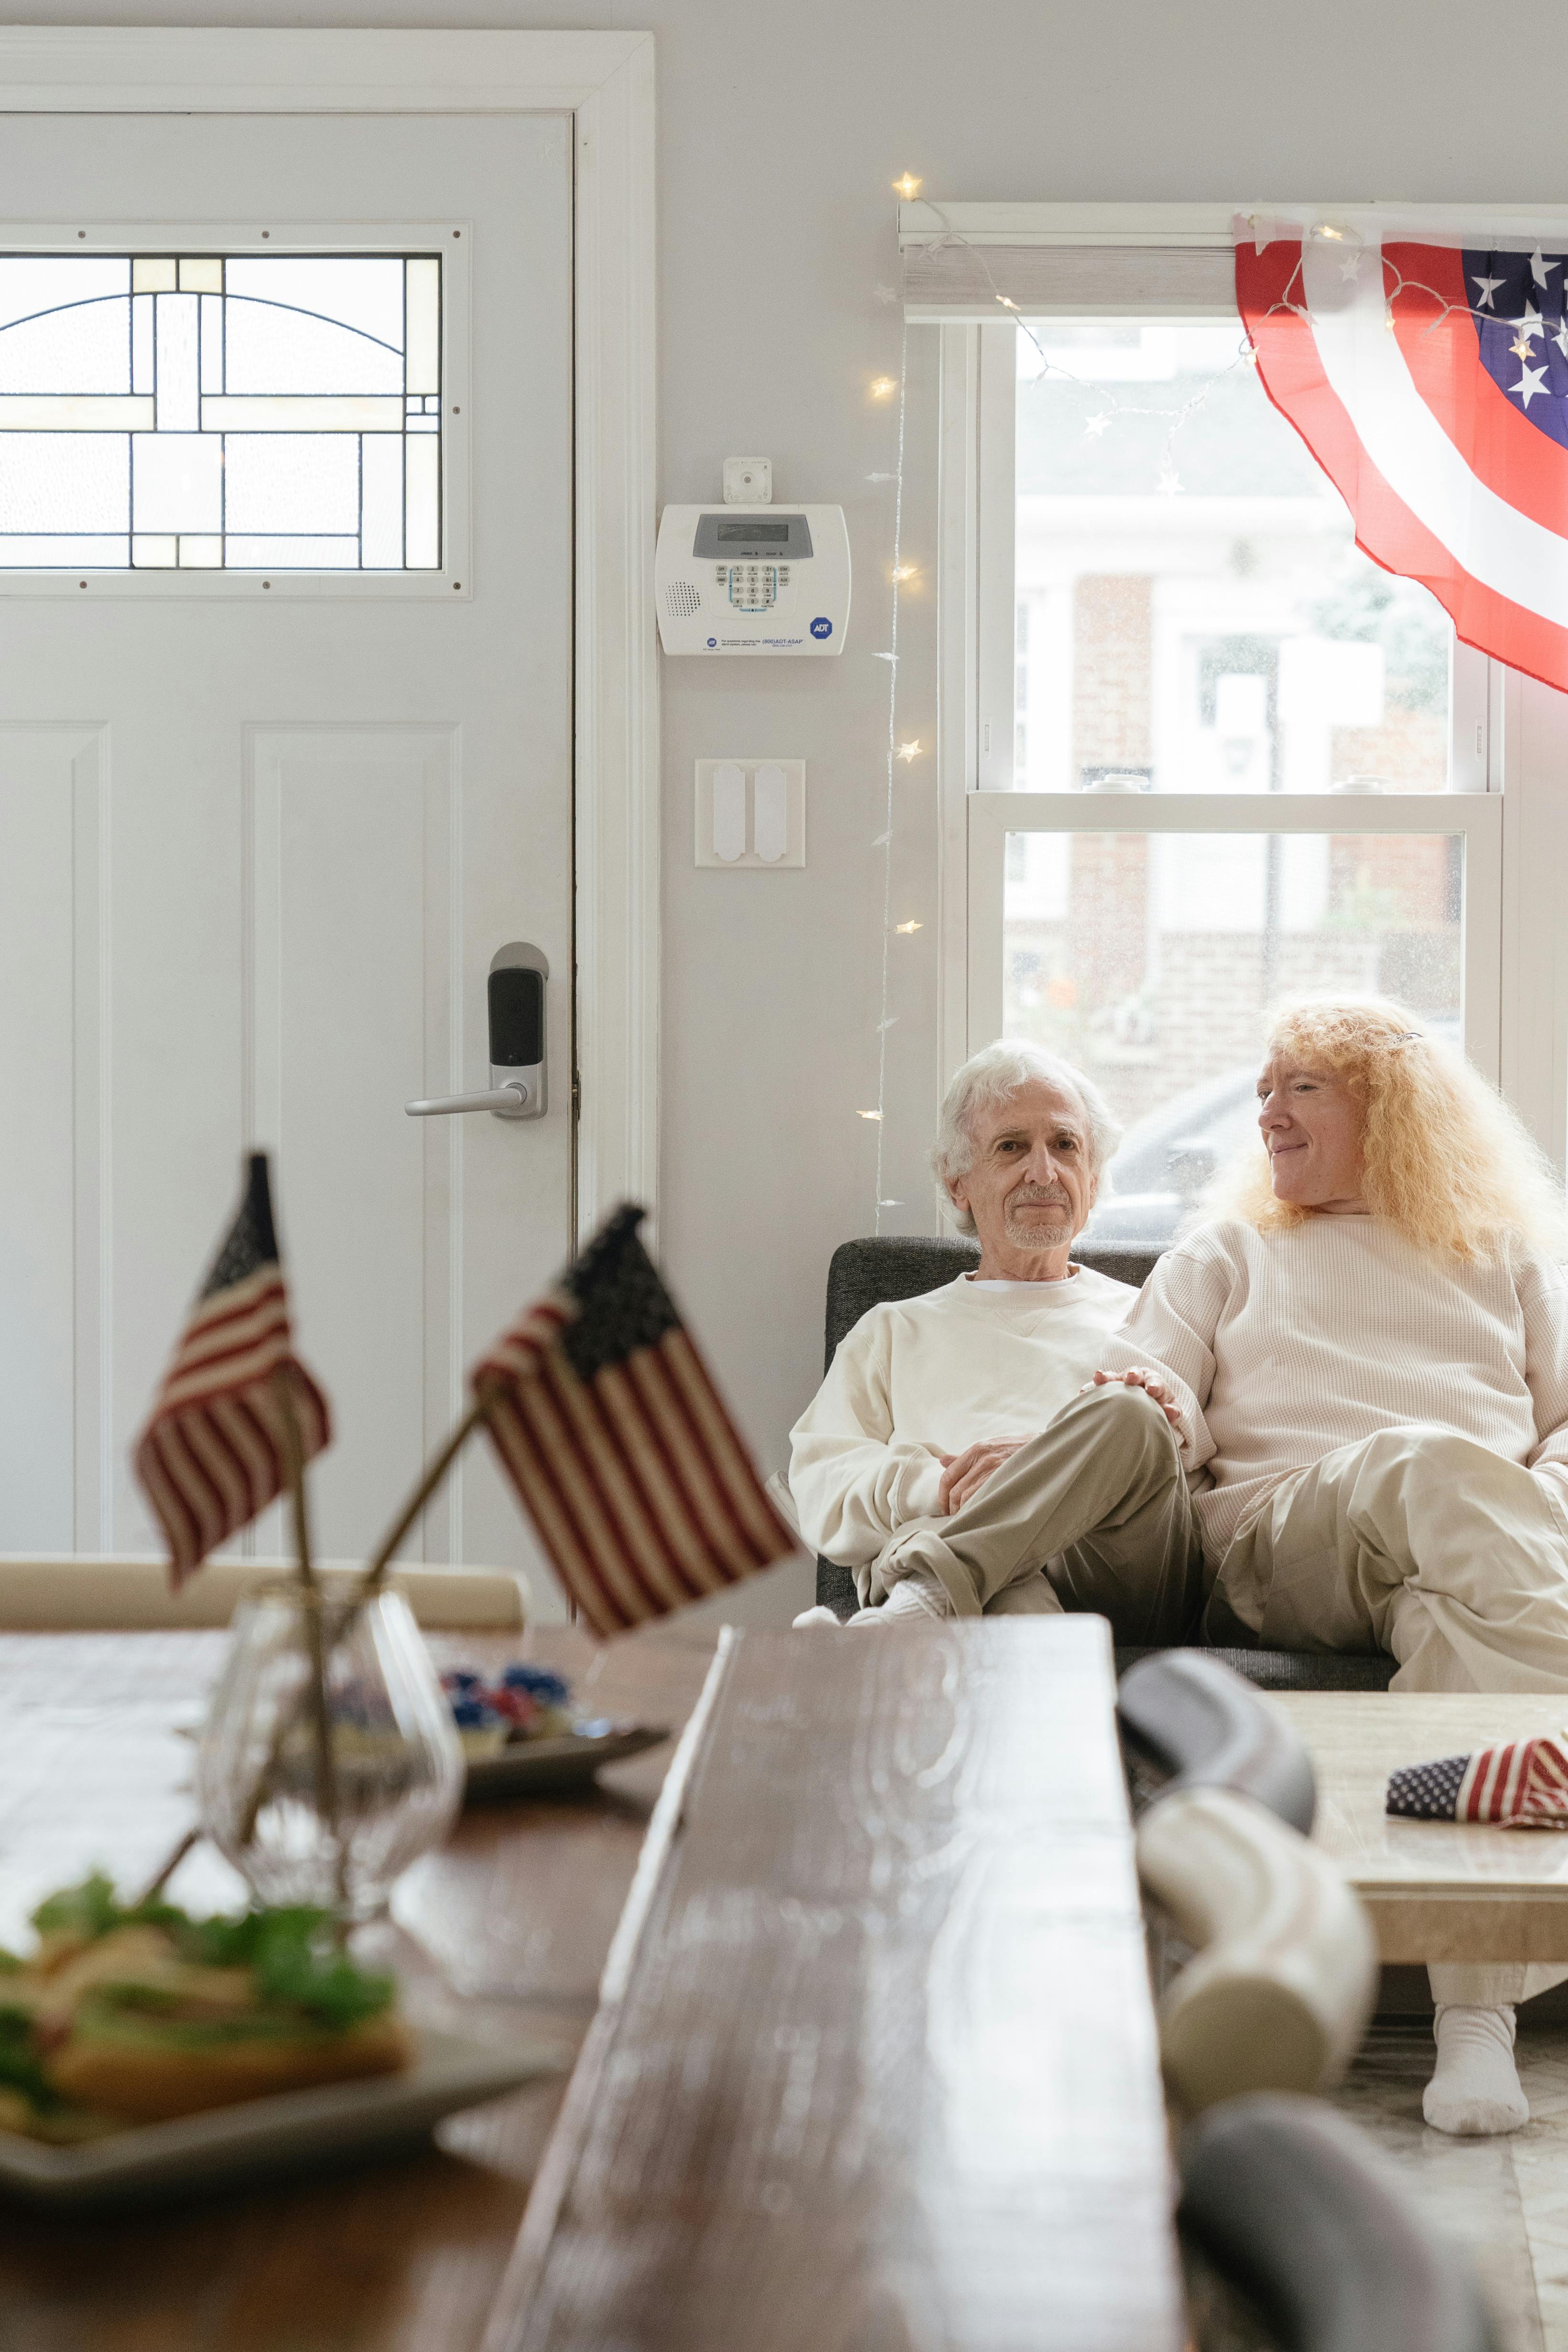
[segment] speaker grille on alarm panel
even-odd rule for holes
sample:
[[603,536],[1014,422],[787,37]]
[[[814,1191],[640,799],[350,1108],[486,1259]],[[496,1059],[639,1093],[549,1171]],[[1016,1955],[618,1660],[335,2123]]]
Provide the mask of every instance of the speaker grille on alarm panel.
[[689,582],[679,580],[667,583],[665,591],[666,610],[670,618],[688,618],[696,616],[701,609],[701,599],[699,590]]

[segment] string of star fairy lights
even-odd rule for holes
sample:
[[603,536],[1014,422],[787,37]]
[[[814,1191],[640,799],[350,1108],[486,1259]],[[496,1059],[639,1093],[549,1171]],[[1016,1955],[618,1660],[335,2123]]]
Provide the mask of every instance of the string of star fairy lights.
[[1091,386],[1049,355],[1019,304],[998,288],[984,248],[952,227],[942,209],[928,200],[928,208],[943,223],[943,234],[926,249],[932,252],[950,246],[966,249],[977,261],[995,301],[1031,344],[1040,362],[1042,376],[1055,377],[1075,386],[1100,404],[1085,421],[1085,436],[1099,436],[1120,416],[1148,416],[1171,420],[1161,449],[1159,488],[1163,495],[1175,496],[1182,487],[1175,467],[1175,439],[1186,424],[1204,407],[1215,387],[1238,367],[1255,365],[1257,355],[1249,337],[1243,333],[1235,359],[1206,379],[1190,397],[1177,408],[1126,400],[1101,383]]
[[[1169,496],[1182,488],[1173,460],[1177,436],[1205,404],[1215,386],[1239,366],[1256,366],[1258,352],[1244,332],[1235,360],[1211,376],[1178,408],[1128,400],[1102,385],[1089,386],[1048,354],[1018,303],[998,287],[985,248],[952,227],[939,205],[928,202],[928,207],[943,225],[943,233],[925,248],[931,253],[951,246],[970,252],[984,275],[994,299],[1032,345],[1041,362],[1041,373],[1075,385],[1098,404],[1085,420],[1085,434],[1099,436],[1119,417],[1142,415],[1170,419],[1161,454],[1159,488]],[[1534,357],[1532,343],[1556,323],[1550,338],[1568,359],[1568,269],[1557,292],[1563,316],[1555,318],[1548,300],[1550,274],[1563,264],[1545,257],[1539,243],[1527,259],[1534,286],[1541,288],[1544,312],[1527,299],[1520,320],[1500,319],[1493,299],[1503,279],[1485,274],[1475,279],[1479,299],[1465,303],[1410,276],[1382,252],[1386,331],[1395,331],[1395,304],[1404,294],[1426,296],[1434,309],[1423,335],[1436,333],[1452,315],[1466,316],[1477,323],[1513,325],[1517,335],[1509,348],[1525,368]],[[1372,249],[1358,229],[1322,223],[1297,231],[1304,247],[1311,238],[1344,246],[1341,278],[1354,279]],[[1292,299],[1302,277],[1299,261],[1279,299],[1270,307],[1268,316],[1284,310],[1306,320],[1310,315],[1305,300]],[[1512,388],[1529,401],[1531,390],[1527,379]]]
[[[889,1013],[890,992],[889,944],[892,935],[893,839],[895,814],[895,761],[900,754],[897,738],[900,588],[906,576],[901,546],[908,367],[908,315],[901,320],[898,394],[889,636],[886,772],[884,829],[880,838],[883,859],[883,892],[876,1123],[875,1191],[875,1233],[880,1234],[883,1210],[903,1205],[899,1200],[884,1197],[885,1118],[889,1032],[897,1019]],[[907,768],[919,748],[918,740],[906,760]],[[906,933],[919,927],[907,923],[897,928]]]
[[[1468,317],[1477,324],[1512,325],[1517,333],[1509,347],[1525,371],[1534,357],[1532,343],[1537,335],[1544,338],[1552,314],[1549,306],[1543,315],[1527,295],[1520,320],[1503,319],[1496,310],[1494,296],[1507,281],[1485,272],[1470,279],[1480,290],[1477,302],[1459,302],[1422,280],[1407,278],[1385,252],[1380,252],[1385,302],[1384,327],[1391,333],[1396,330],[1394,305],[1403,293],[1426,294],[1435,306],[1433,318],[1423,331],[1423,340],[1436,332],[1453,315]],[[1321,222],[1300,232],[1303,252],[1310,237],[1346,247],[1339,267],[1342,281],[1357,280],[1363,261],[1372,250],[1359,230]],[[1541,289],[1542,302],[1549,305],[1549,274],[1564,267],[1560,259],[1546,259],[1539,240],[1527,259],[1533,285]],[[1311,316],[1305,301],[1290,299],[1302,277],[1303,264],[1299,260],[1279,301],[1271,306],[1268,315],[1284,309],[1307,320]],[[1564,283],[1556,289],[1559,299],[1556,330],[1549,338],[1568,359],[1568,270],[1563,271]],[[1540,386],[1525,378],[1511,390],[1523,395],[1524,407]],[[1500,248],[1476,247],[1492,258]]]

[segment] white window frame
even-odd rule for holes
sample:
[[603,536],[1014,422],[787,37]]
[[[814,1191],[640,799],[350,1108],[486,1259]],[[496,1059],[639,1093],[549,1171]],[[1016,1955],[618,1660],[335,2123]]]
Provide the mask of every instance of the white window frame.
[[658,1164],[659,852],[658,685],[652,586],[657,477],[655,308],[657,289],[654,39],[647,32],[397,31],[0,26],[0,113],[568,114],[573,118],[574,215],[575,1065],[581,1086],[574,1194],[579,1226],[591,1227],[622,1198],[655,1202]]
[[[982,303],[909,304],[910,320],[938,328],[940,402],[937,571],[940,715],[938,736],[938,1064],[942,1087],[964,1056],[1000,1033],[1002,996],[1002,880],[1007,831],[1462,832],[1466,839],[1465,1042],[1478,1067],[1500,1087],[1560,1172],[1568,1155],[1568,900],[1559,877],[1568,871],[1568,698],[1461,646],[1455,650],[1453,790],[1440,794],[1396,794],[1359,807],[1337,796],[1037,794],[1013,791],[1015,667],[1014,462],[1015,331],[989,295]],[[901,208],[905,248],[954,231],[983,245],[1120,248],[1115,315],[1213,316],[1213,296],[1162,299],[1162,262],[1173,254],[1231,251],[1230,206],[944,205]],[[1069,304],[1028,299],[1029,315],[1087,315],[1081,295]]]
[[1110,795],[982,791],[968,795],[969,952],[968,996],[973,1049],[1001,1034],[1004,998],[1003,940],[1005,838],[1014,832],[1172,835],[1365,835],[1382,838],[1399,834],[1461,835],[1465,843],[1463,894],[1463,1002],[1466,1046],[1473,1062],[1494,1085],[1500,1082],[1500,1037],[1503,795],[1409,793],[1349,800],[1339,794],[1174,793]]

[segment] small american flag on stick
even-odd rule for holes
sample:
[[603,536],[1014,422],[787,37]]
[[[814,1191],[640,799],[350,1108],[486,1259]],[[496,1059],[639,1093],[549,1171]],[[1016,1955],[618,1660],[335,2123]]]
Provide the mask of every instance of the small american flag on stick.
[[266,1155],[249,1157],[246,1192],[239,1211],[205,1283],[134,1454],[135,1472],[170,1545],[171,1580],[176,1591],[215,1548],[248,1524],[289,1483],[290,1453],[297,1433],[302,1465],[324,1448],[331,1434],[328,1402],[292,1350],[287,1297],[275,1236]]
[[1542,1736],[1396,1770],[1389,1780],[1385,1811],[1398,1817],[1489,1824],[1520,1829],[1568,1829],[1568,1734]]
[[605,1638],[742,1580],[795,1549],[795,1538],[773,1508],[700,1359],[637,1233],[644,1212],[626,1205],[613,1215],[556,1286],[523,1315],[476,1367],[471,1381],[500,1459],[576,1609],[594,1633]]

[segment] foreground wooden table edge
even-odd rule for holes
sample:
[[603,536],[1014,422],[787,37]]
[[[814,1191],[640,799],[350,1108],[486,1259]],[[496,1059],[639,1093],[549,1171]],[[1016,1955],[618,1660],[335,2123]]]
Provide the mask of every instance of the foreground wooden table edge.
[[487,2323],[479,2352],[510,2352],[543,2269],[557,2221],[593,2116],[640,1934],[679,1825],[685,1793],[736,1643],[737,1629],[723,1625],[697,1703],[677,1745],[648,1824],[637,1867],[604,1969],[597,2009],[573,2070],[564,2098],[529,2196],[518,2238]]
[[[869,1680],[816,1675],[799,1707],[777,1702],[799,1660],[782,1654],[799,1636],[725,1631],[667,1774],[601,1982],[601,1994],[481,2339],[485,2352],[585,2352],[607,2343],[721,2347],[752,2340],[805,2345],[904,2315],[917,2277],[943,2338],[979,2347],[1012,2340],[1152,2352],[1184,2340],[1170,2151],[1121,1762],[1114,1733],[1109,1638],[1101,1693],[1087,1660],[1073,1659],[1046,1735],[1033,1680],[1022,1707],[1011,1645],[992,1660],[977,1626],[981,1654],[953,1687],[951,1628],[937,1680],[881,1671],[916,1643],[835,1644],[834,1662],[878,1664]],[[914,2021],[912,2052],[881,2033],[846,2096],[873,2203],[850,2221],[858,2174],[813,2153],[795,2200],[786,2175],[802,2152],[760,2126],[752,2087],[790,2114],[798,2068],[775,2053],[817,2041],[816,1996],[797,1969],[794,1931],[861,1907],[840,1876],[845,1853],[858,1853],[878,1887],[880,1845],[903,1834],[927,1907],[910,1933],[915,1968],[890,2015]],[[1029,1942],[1059,2020],[1073,2015],[1081,1940],[1093,1937],[1100,2026],[1064,2068],[1061,2033],[1036,2035],[1042,2070],[1033,2085],[1016,2043],[998,2116],[1006,2128],[977,2168],[970,2158],[976,2108],[962,2109],[940,2215],[927,2210],[925,2179],[905,2180],[904,2086],[931,2078],[947,2116],[955,2051],[968,2054],[963,2082],[983,2086],[997,2073],[974,2023],[977,1951],[1000,1925]],[[765,1882],[786,1851],[789,1924],[761,1942],[760,2004],[700,1979],[713,1927],[731,1895]],[[691,2031],[739,2053],[748,2103],[743,2128],[721,2059],[691,2078],[671,2057]],[[1055,1835],[1080,1892],[1040,1944],[1042,1894],[1057,1874],[1037,1865]],[[816,1728],[827,1778],[801,1792],[773,1742]],[[825,1874],[798,1843],[802,1820],[842,1832]],[[936,1742],[922,1769],[897,1733],[917,1721]],[[767,1828],[753,1847],[751,1774],[765,1782]],[[919,1822],[931,1825],[942,1866],[920,1867]],[[1014,2150],[1006,2195],[994,2179],[999,2145]],[[892,1983],[875,1917],[876,1983]],[[1077,2133],[1040,2124],[1076,2104]],[[840,1802],[861,1772],[870,1806]],[[993,1683],[998,1705],[975,1706],[972,1685]],[[951,1834],[978,1801],[979,1834]],[[999,1866],[998,1824],[1014,1825]],[[1068,1766],[1046,1750],[1068,1738]]]

